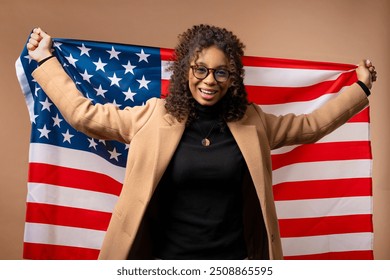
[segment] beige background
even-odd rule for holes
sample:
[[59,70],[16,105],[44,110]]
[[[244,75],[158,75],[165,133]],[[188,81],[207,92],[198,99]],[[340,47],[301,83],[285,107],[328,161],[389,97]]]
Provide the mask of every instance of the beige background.
[[225,27],[232,30],[245,42],[247,55],[356,63],[367,56],[373,60],[379,73],[379,80],[375,85],[371,99],[372,143],[374,158],[374,215],[375,237],[374,247],[376,259],[390,259],[390,174],[389,170],[390,154],[389,136],[390,104],[389,88],[390,62],[389,54],[390,46],[390,0],[222,0],[166,0],[162,1],[142,0],[111,0],[0,0],[0,91],[1,97],[0,124],[2,136],[0,140],[0,259],[21,259],[23,239],[30,125],[26,106],[15,75],[14,64],[21,51],[32,28],[39,25],[54,37],[72,38],[145,45],[173,48],[178,34],[194,24],[207,23]]

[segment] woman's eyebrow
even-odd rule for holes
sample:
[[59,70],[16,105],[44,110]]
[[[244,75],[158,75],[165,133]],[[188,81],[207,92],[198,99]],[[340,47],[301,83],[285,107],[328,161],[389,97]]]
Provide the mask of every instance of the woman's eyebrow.
[[[200,61],[201,62],[197,61],[194,63],[197,65],[206,66],[204,67],[209,67],[207,63]],[[217,69],[222,68],[228,68],[228,65],[226,64],[222,64],[216,67],[212,67]]]

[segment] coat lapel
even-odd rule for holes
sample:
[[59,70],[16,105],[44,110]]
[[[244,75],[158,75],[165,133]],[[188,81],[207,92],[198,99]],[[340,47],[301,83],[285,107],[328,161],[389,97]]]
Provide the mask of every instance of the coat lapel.
[[264,171],[264,165],[262,159],[262,154],[259,137],[255,125],[245,123],[247,117],[244,117],[243,119],[237,122],[231,122],[227,124],[240,149],[242,153],[247,165],[257,192],[262,208],[265,204]]
[[160,180],[168,165],[179,143],[184,131],[186,121],[179,122],[171,115],[168,114],[163,117],[164,124],[159,128],[158,135],[158,153],[155,167],[156,183]]

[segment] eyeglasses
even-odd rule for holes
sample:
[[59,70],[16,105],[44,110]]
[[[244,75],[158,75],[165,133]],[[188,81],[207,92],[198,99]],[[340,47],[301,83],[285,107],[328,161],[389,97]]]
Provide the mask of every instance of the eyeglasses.
[[210,71],[212,71],[214,79],[218,82],[226,82],[230,76],[230,72],[227,70],[222,68],[216,69],[212,68],[208,68],[204,66],[193,65],[189,67],[192,69],[193,74],[196,78],[202,80],[209,76]]

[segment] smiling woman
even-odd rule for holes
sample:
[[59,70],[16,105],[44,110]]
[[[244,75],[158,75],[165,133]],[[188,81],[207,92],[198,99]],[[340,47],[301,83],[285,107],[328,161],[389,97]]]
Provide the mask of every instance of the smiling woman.
[[[241,59],[244,53],[244,44],[231,32],[223,28],[205,25],[198,25],[188,30],[179,36],[179,42],[175,50],[176,59],[168,70],[172,71],[169,93],[167,99],[166,110],[179,120],[187,119],[187,124],[191,123],[197,116],[196,102],[206,106],[215,105],[220,99],[223,104],[221,107],[220,117],[226,121],[235,121],[240,119],[244,114],[247,104],[247,94],[243,82],[244,71]],[[213,70],[209,70],[206,68],[213,68],[218,69],[218,73]],[[222,79],[216,77],[221,75],[221,71],[224,72]],[[203,67],[204,71],[201,77],[200,71]],[[214,75],[209,75],[210,71]],[[194,74],[199,73],[198,77]],[[225,95],[227,96],[221,100]]]

